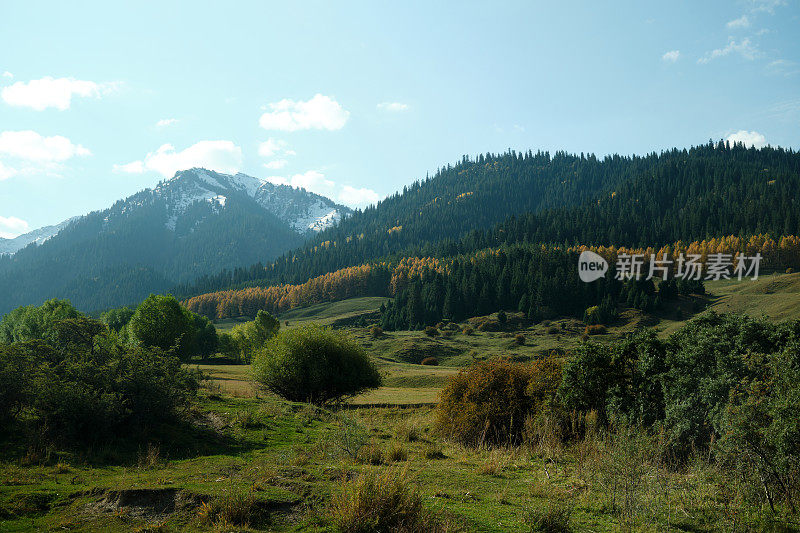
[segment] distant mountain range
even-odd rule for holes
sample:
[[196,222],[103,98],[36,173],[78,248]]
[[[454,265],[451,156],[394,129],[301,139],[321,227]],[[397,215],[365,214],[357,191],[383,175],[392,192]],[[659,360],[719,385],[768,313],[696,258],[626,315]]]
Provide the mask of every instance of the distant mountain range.
[[301,244],[309,237],[334,225],[352,213],[350,209],[317,194],[283,185],[278,185],[244,174],[229,175],[198,168],[178,172],[173,178],[118,202],[109,208],[39,229],[13,239],[0,239],[0,313],[20,305],[39,302],[50,297],[66,297],[83,310],[91,310],[137,302],[152,291],[162,291],[203,274],[241,265],[268,261]]
[[73,217],[55,225],[51,225],[42,227],[10,239],[4,238],[0,238],[0,255],[13,254],[32,243],[37,245],[42,243],[57,234],[62,229],[78,217]]

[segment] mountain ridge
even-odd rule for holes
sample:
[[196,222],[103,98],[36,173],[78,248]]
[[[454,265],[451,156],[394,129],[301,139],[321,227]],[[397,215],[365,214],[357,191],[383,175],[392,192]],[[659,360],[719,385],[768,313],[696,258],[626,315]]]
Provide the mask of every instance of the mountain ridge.
[[0,256],[0,293],[5,296],[0,303],[0,312],[53,297],[70,298],[77,307],[89,310],[132,303],[152,292],[165,291],[176,284],[222,269],[269,260],[298,246],[321,230],[331,227],[352,214],[352,210],[320,195],[243,174],[224,174],[201,168],[178,171],[173,177],[118,201],[108,208],[71,219],[50,236],[47,232],[11,253]]

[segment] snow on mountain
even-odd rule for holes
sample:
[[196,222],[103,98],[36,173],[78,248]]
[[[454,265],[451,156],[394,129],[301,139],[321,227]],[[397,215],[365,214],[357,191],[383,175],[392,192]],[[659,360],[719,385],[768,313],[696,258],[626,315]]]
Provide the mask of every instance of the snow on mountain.
[[[178,221],[192,205],[198,202],[209,202],[216,213],[225,208],[231,197],[249,198],[265,210],[273,214],[301,236],[316,233],[334,225],[352,212],[349,208],[335,203],[328,198],[303,190],[284,185],[276,185],[267,181],[241,173],[233,175],[223,174],[200,168],[193,168],[188,170],[177,172],[173,178],[159,183],[153,190],[145,190],[117,203],[103,212],[105,225],[112,218],[129,215],[141,207],[162,199],[166,207],[165,227],[174,231]],[[0,254],[13,254],[31,243],[40,244],[54,236],[78,216],[56,225],[43,227],[12,239],[0,239]]]
[[200,168],[195,168],[179,172],[171,179],[161,183],[153,190],[153,194],[167,200],[169,215],[166,224],[168,228],[174,230],[178,218],[194,203],[200,201],[215,202],[224,209],[227,198],[232,192],[244,195],[252,199],[259,205],[279,218],[300,234],[319,232],[333,225],[352,212],[349,208],[335,203],[327,198],[304,190],[300,190],[284,185],[276,185],[270,182],[241,173],[233,175],[223,174]]
[[0,255],[8,255],[13,254],[32,243],[41,244],[59,233],[61,230],[78,217],[73,217],[55,225],[45,226],[11,239],[0,238]]

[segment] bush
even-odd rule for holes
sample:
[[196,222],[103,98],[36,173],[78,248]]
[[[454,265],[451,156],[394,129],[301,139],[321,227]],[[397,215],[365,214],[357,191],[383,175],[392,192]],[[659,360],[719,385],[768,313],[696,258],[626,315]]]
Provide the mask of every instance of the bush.
[[358,394],[366,390],[381,386],[381,376],[363,348],[344,333],[313,325],[308,325],[281,332],[253,359],[253,373],[256,380],[269,390],[291,401],[305,401],[322,404]]
[[519,333],[515,335],[514,339],[516,344],[521,346],[525,344],[526,340],[525,334]]
[[254,320],[235,326],[231,332],[231,337],[236,347],[240,361],[246,364],[251,363],[256,353],[263,348],[267,341],[277,335],[280,328],[280,324],[278,320],[269,313],[263,310],[259,310]]
[[378,338],[383,337],[384,333],[383,329],[379,326],[376,325],[371,328],[370,332],[372,337],[374,338]]
[[520,441],[524,428],[524,420],[536,405],[526,391],[533,375],[533,366],[525,364],[513,363],[505,359],[499,359],[476,363],[451,378],[441,394],[437,410],[436,428],[444,435],[467,445],[479,446],[485,443],[492,444],[514,443]]
[[30,306],[20,307],[11,311],[0,320],[0,343],[8,344],[33,340],[48,340],[53,330],[53,325],[59,320],[75,318],[82,316],[67,300],[50,299],[40,306]]
[[746,380],[735,387],[724,415],[721,437],[717,449],[724,464],[730,468],[734,478],[746,480],[745,497],[757,505],[769,504],[774,513],[777,502],[786,503],[794,513],[800,508],[800,419],[797,415],[797,407],[800,403],[800,345],[796,344],[781,352],[769,355],[764,363],[768,370],[755,379]]
[[53,337],[61,342],[53,345],[36,340],[0,347],[0,381],[4,386],[0,395],[0,407],[5,419],[14,418],[30,426],[47,441],[58,443],[91,443],[119,438],[143,437],[163,423],[177,421],[197,391],[198,379],[195,373],[183,369],[179,360],[161,349],[117,344],[102,323],[89,319],[70,319],[55,323]]
[[547,506],[538,508],[530,508],[527,513],[525,519],[526,524],[530,526],[532,533],[568,533],[572,531],[570,521],[572,512],[571,508],[562,504],[548,504]]
[[547,333],[550,334],[558,334],[560,333],[560,329],[557,327],[555,326],[551,326],[547,328]]
[[611,350],[606,346],[593,343],[584,343],[579,346],[564,366],[559,393],[560,400],[567,409],[586,412],[595,409],[605,420],[606,408],[606,398],[608,391],[615,382],[611,362]]
[[472,327],[468,326],[466,326],[462,331],[464,335],[470,336],[474,334],[474,330]]
[[446,523],[424,507],[419,492],[410,485],[404,473],[390,468],[386,468],[376,473],[364,473],[350,481],[345,482],[341,491],[333,496],[328,508],[328,515],[333,525],[340,531],[351,533],[369,533],[382,532],[405,533],[441,532],[449,530]]
[[596,324],[594,325],[590,325],[586,326],[584,333],[587,335],[593,335],[604,334],[608,331],[605,326],[600,324]]
[[497,320],[501,327],[506,325],[508,317],[507,316],[506,312],[502,310],[499,310],[497,314]]
[[171,295],[159,295],[151,294],[136,309],[127,326],[132,339],[144,347],[155,347],[165,350],[174,350],[175,354],[183,360],[188,360],[195,348],[194,343],[194,330],[190,313]]
[[792,274],[794,272],[793,268],[789,267],[788,267],[785,272],[787,274]]
[[438,366],[439,362],[437,358],[436,357],[428,356],[430,357],[425,357],[420,363],[421,365],[432,366]]
[[431,337],[439,336],[439,332],[437,328],[431,326],[427,326],[426,328],[425,326],[424,332],[425,334]]

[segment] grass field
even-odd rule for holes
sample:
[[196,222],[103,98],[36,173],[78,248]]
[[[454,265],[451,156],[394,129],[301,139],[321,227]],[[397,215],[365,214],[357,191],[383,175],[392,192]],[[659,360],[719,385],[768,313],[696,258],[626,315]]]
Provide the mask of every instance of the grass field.
[[[448,332],[432,338],[419,331],[386,332],[380,338],[373,338],[368,327],[349,327],[348,331],[367,349],[385,375],[384,386],[353,399],[354,404],[397,405],[435,403],[437,393],[444,385],[448,376],[475,360],[506,356],[522,360],[534,358],[556,351],[565,353],[580,343],[584,330],[583,324],[577,320],[562,318],[503,332],[474,331],[470,336],[458,331]],[[753,316],[764,315],[773,320],[800,318],[800,273],[765,275],[754,281],[723,280],[706,282],[707,297],[683,299],[679,304],[656,316],[646,316],[635,310],[626,311],[620,321],[608,328],[607,334],[591,336],[593,341],[603,342],[620,338],[641,324],[654,327],[662,335],[667,335],[677,330],[700,310],[747,313]],[[282,328],[291,327],[311,323],[330,325],[377,311],[386,298],[375,297],[354,299],[296,309],[280,316]],[[249,378],[249,365],[201,365],[202,369],[210,374],[223,392],[239,397],[255,397],[256,389]],[[424,367],[418,364],[423,357],[437,356],[440,367]],[[228,330],[239,321],[228,319],[216,325],[220,331]],[[519,332],[525,336],[525,345],[518,345],[513,338]]]
[[[568,349],[581,341],[584,325],[572,319],[561,319],[504,332],[476,331],[471,336],[459,331],[431,338],[420,332],[391,332],[374,339],[368,327],[347,327],[371,354],[384,376],[384,386],[355,398],[337,410],[326,410],[278,399],[254,386],[245,365],[201,365],[210,378],[189,418],[192,426],[170,428],[171,442],[154,441],[128,449],[91,448],[78,451],[4,448],[0,465],[0,531],[332,531],[327,517],[330,498],[344,481],[365,472],[390,469],[419,489],[427,512],[442,515],[464,532],[530,532],[537,517],[552,512],[565,513],[572,531],[745,531],[744,522],[767,524],[762,530],[778,530],[756,512],[739,506],[717,468],[699,456],[686,468],[676,469],[644,460],[622,443],[593,438],[571,445],[543,441],[531,446],[469,449],[442,439],[435,431],[435,401],[447,379],[474,360],[506,355],[522,360]],[[708,282],[709,297],[698,301],[719,312],[737,311],[784,320],[800,316],[800,274],[766,276],[756,282]],[[360,299],[295,310],[281,317],[282,327],[309,323],[336,324],[376,310],[383,299]],[[592,337],[602,342],[620,337],[640,323],[652,323],[664,336],[688,320],[694,301],[688,300],[655,319],[630,311],[605,334]],[[438,366],[419,365],[420,357],[433,355],[440,361]],[[516,344],[515,333],[525,335],[525,345]],[[235,322],[227,320],[217,326],[223,331]]]

